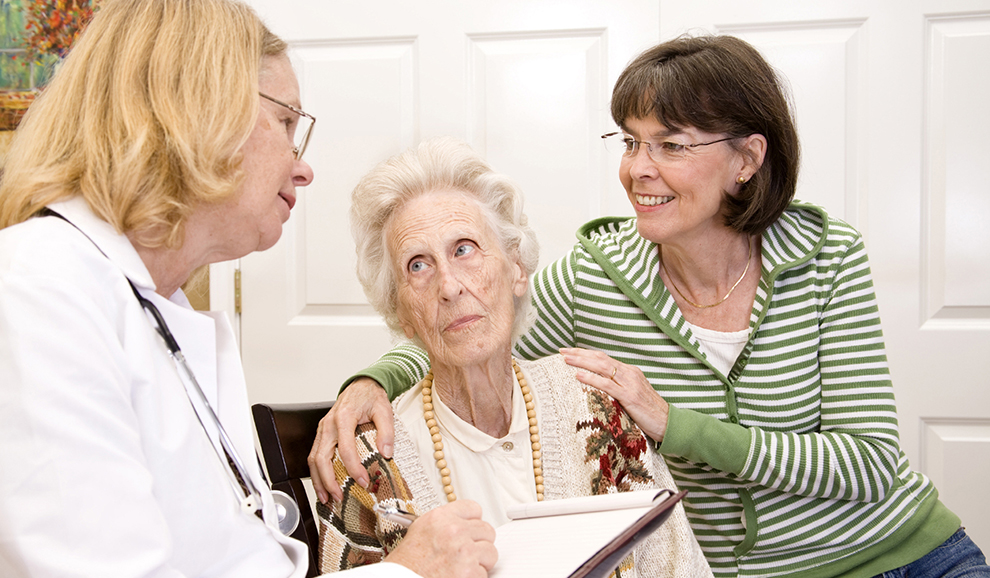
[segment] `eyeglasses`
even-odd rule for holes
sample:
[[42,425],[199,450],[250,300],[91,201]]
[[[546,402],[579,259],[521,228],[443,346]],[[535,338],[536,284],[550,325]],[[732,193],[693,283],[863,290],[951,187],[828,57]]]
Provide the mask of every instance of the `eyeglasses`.
[[293,128],[292,135],[294,145],[293,150],[294,155],[297,160],[301,159],[308,145],[312,129],[316,121],[315,117],[291,105],[259,92],[260,96],[272,102],[282,106],[290,110],[298,116],[298,121]]
[[730,140],[737,137],[728,137],[713,141],[701,143],[685,144],[668,141],[659,142],[637,141],[629,135],[622,132],[611,132],[601,136],[607,149],[612,152],[619,152],[625,157],[631,158],[636,155],[641,145],[645,145],[649,156],[654,162],[662,164],[674,162],[682,160],[686,157],[689,150],[698,147],[706,146]]

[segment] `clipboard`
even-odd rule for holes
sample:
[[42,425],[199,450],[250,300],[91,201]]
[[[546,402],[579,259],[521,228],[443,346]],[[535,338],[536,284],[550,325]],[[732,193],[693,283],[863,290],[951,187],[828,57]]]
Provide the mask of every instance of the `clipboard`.
[[676,492],[667,488],[539,502],[514,506],[506,512],[512,521],[496,529],[496,546],[499,552],[499,561],[489,574],[490,578],[607,578],[634,547],[665,523],[687,492]]
[[589,559],[580,567],[569,575],[568,578],[607,578],[619,564],[639,543],[662,525],[672,514],[674,506],[686,496],[687,490],[674,493],[670,490],[662,490],[670,494],[668,498],[650,510]]

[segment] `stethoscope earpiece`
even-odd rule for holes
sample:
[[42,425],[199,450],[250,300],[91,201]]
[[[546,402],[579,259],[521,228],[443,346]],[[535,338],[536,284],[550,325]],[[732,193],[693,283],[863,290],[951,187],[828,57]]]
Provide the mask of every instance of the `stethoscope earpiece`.
[[258,510],[259,506],[255,499],[255,494],[250,494],[240,499],[241,511],[247,514],[252,514]]

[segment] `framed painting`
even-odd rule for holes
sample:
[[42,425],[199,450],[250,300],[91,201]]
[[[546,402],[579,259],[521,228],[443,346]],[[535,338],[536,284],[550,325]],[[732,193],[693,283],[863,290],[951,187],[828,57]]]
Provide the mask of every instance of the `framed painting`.
[[0,130],[14,130],[39,89],[47,81],[57,60],[57,56],[45,54],[32,58],[27,49],[26,40],[28,34],[26,13],[22,0],[0,0]]
[[0,0],[0,130],[10,130],[15,128],[39,89],[49,80],[58,62],[66,53],[95,10],[99,0]]

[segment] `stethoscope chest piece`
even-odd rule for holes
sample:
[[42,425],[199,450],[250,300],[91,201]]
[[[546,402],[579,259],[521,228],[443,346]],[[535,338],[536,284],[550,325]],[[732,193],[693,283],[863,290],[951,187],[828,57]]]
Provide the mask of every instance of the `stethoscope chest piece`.
[[299,524],[301,516],[300,506],[289,495],[282,491],[272,489],[271,493],[274,501],[278,524],[278,528],[283,535],[289,536],[295,531]]

